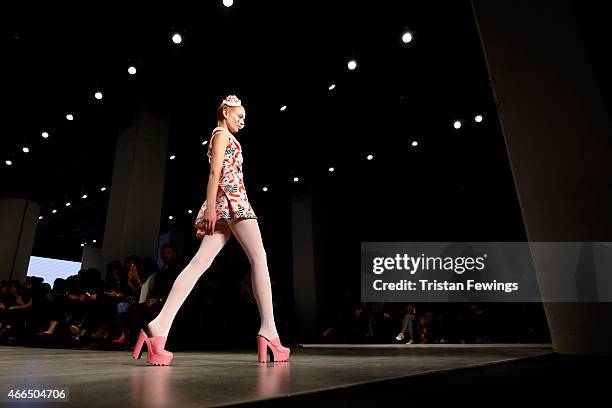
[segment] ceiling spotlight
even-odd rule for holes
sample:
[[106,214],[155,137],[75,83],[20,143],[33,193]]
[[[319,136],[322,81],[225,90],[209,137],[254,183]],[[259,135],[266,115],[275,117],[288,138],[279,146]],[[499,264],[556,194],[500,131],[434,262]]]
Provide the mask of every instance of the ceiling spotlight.
[[202,145],[206,145],[208,141],[206,140],[202,142]]
[[82,199],[86,199],[88,197],[86,194],[82,196]]
[[128,69],[128,73],[131,75],[135,75],[136,73],[137,72],[135,67],[134,66],[130,66]]
[[460,129],[462,125],[461,121],[455,121],[453,125],[455,129]]
[[180,44],[182,42],[182,38],[180,34],[176,33],[172,36],[172,39],[173,43],[178,44]]
[[262,189],[264,192],[268,191],[268,188],[267,187],[263,187]]
[[102,93],[98,91],[98,93],[97,91],[94,95],[97,100],[101,100],[103,97]]
[[80,246],[83,247],[86,245],[83,243],[81,243]]
[[227,7],[231,7],[233,4],[233,0],[223,0],[223,5]]
[[349,70],[354,70],[356,68],[357,64],[355,60],[350,60],[352,61],[349,61],[347,65]]
[[300,181],[299,180],[299,178],[298,177],[294,177],[293,181],[296,182]]
[[72,121],[74,118],[72,114],[67,114],[66,117],[67,120]]
[[192,214],[193,211],[191,209],[187,211],[189,213],[187,214]]
[[94,238],[92,242],[95,243],[98,241],[95,239]]
[[13,164],[12,161],[8,160],[5,161],[6,165],[11,166]]
[[280,109],[280,111],[282,111],[286,110],[287,106],[286,108],[286,105],[283,105]]
[[170,160],[174,160],[176,156],[175,155],[171,155],[169,158]]
[[53,214],[57,213],[57,210],[55,209],[53,210],[52,211]]
[[169,216],[169,220],[173,220],[173,216]]
[[103,187],[99,190],[103,192],[106,191],[106,187]]
[[373,158],[373,154],[372,156],[371,154],[367,156],[367,160],[372,160]]
[[67,206],[65,207],[68,207],[72,204],[69,202],[68,201],[65,205]]
[[23,147],[22,151],[25,153],[29,153],[29,148],[27,147]]
[[42,216],[37,217],[39,218],[39,220],[43,219],[45,217]]
[[333,172],[335,170],[334,167],[330,167],[328,170],[330,171],[328,172]]
[[479,123],[483,121],[483,119],[482,115],[476,115],[474,121],[475,119],[475,122]]
[[334,89],[336,85],[335,84],[331,84],[333,85],[330,85],[328,89],[330,90],[330,91]]
[[419,144],[418,143],[417,141],[413,141],[412,144],[413,147],[415,147]]
[[412,34],[409,32],[405,32],[402,36],[402,40],[404,43],[408,43],[412,41]]
[[49,137],[49,133],[47,132],[42,132],[41,136],[44,138],[48,138]]

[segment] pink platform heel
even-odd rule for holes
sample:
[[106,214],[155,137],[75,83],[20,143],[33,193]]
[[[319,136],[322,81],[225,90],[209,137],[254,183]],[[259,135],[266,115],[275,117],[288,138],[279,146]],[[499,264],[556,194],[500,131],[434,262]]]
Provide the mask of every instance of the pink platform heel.
[[289,361],[290,349],[282,345],[278,336],[274,339],[270,340],[258,334],[257,336],[258,350],[258,362],[262,363],[266,363],[267,359],[267,352],[268,346],[272,352],[272,362]]
[[164,349],[167,338],[166,336],[149,336],[150,332],[147,332],[142,328],[132,354],[133,359],[140,359],[142,354],[142,349],[145,342],[147,345],[147,354],[146,363],[153,365],[169,366],[173,358],[173,353]]

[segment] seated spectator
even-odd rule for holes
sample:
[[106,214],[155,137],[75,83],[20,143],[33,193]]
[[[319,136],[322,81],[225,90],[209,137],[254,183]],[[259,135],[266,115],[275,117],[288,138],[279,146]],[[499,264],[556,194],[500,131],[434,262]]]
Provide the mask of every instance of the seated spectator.
[[407,330],[408,332],[409,338],[406,344],[412,344],[416,342],[414,331],[414,324],[417,316],[416,313],[416,309],[414,305],[406,305],[400,331],[396,338],[397,341],[403,341],[405,338],[405,334]]
[[114,260],[108,264],[105,278],[103,294],[101,298],[101,317],[100,324],[97,331],[91,335],[91,339],[101,339],[106,340],[110,337],[110,332],[117,314],[117,305],[126,298],[126,275],[120,260]]
[[45,297],[45,317],[48,322],[49,320],[49,325],[46,331],[39,333],[41,335],[55,335],[58,325],[67,313],[67,305],[66,300],[68,293],[66,287],[66,280],[62,278],[56,278],[52,289]]
[[117,321],[121,335],[112,341],[113,344],[120,345],[125,344],[128,339],[130,334],[129,321],[129,316],[128,312],[130,307],[139,303],[140,293],[144,280],[141,276],[142,274],[140,265],[140,260],[136,255],[131,255],[126,258],[125,263],[126,278],[124,286],[124,291],[122,299],[117,305]]
[[152,286],[147,294],[143,303],[136,303],[130,306],[130,331],[129,335],[130,345],[134,344],[140,330],[144,326],[158,315],[165,301],[180,270],[176,260],[176,254],[174,248],[171,244],[163,244],[161,251],[161,257],[163,264],[162,268],[158,269],[154,261],[150,258],[143,261],[145,272],[148,276],[155,274],[152,278],[153,279]]

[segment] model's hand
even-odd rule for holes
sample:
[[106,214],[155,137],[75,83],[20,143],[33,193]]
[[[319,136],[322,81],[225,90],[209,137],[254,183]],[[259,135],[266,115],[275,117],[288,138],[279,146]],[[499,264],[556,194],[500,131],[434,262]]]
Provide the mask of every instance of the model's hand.
[[215,225],[217,220],[216,211],[214,207],[207,207],[204,213],[204,231],[206,235],[212,235],[215,229]]

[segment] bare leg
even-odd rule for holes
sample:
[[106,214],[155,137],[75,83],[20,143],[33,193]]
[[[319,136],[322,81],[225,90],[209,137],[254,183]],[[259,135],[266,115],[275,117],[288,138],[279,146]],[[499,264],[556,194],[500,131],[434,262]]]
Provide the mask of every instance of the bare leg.
[[58,324],[58,321],[54,321],[56,320],[50,322],[50,325],[48,330],[42,333],[43,334],[54,334],[55,329]]
[[205,235],[197,252],[189,263],[177,277],[163,306],[157,317],[150,322],[148,327],[153,336],[165,336],[167,337],[176,314],[202,274],[208,269],[217,255],[231,237],[231,231],[227,224],[218,221],[215,225],[215,231],[213,235]]
[[263,336],[270,340],[274,339],[278,335],[274,319],[271,286],[267,263],[267,258],[263,244],[257,219],[241,219],[229,225],[233,233],[244,250],[250,262],[252,272],[251,274],[253,291],[258,305],[261,321],[261,326],[258,334]]

